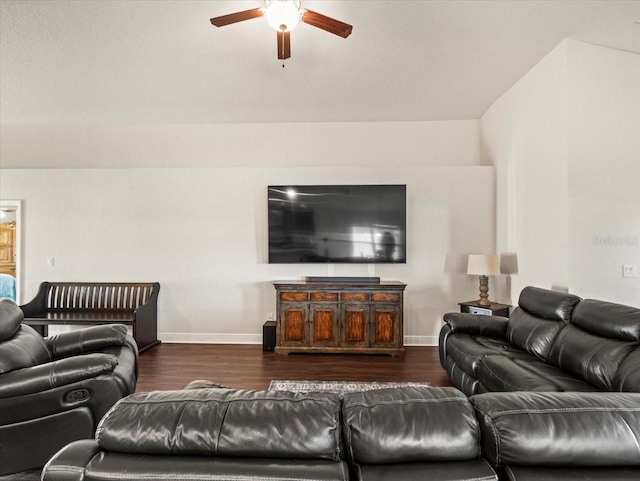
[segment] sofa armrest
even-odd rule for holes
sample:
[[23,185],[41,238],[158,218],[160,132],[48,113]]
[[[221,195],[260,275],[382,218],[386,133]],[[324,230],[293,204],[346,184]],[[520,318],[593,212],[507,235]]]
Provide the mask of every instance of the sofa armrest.
[[448,313],[444,315],[443,321],[449,326],[451,333],[456,332],[505,339],[508,325],[508,318],[499,316],[489,316],[466,313]]
[[35,366],[16,370],[0,375],[0,398],[7,398],[35,393],[70,384],[113,372],[118,363],[116,356],[102,353],[95,353],[72,357]]
[[105,325],[94,326],[62,333],[45,338],[47,344],[54,360],[86,353],[95,352],[110,346],[124,346],[127,335],[127,327],[122,324],[107,324]]
[[73,442],[64,447],[53,456],[44,467],[42,477],[42,481],[80,481],[84,480],[84,472],[86,467],[100,450],[96,440],[88,439]]
[[638,466],[638,440],[640,436],[640,393],[598,392],[500,392],[475,395],[469,398],[475,410],[480,427],[483,457],[495,465],[572,466]]

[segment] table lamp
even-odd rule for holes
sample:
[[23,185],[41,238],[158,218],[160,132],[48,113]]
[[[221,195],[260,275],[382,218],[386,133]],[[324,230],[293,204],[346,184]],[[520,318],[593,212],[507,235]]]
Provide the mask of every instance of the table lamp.
[[492,304],[488,299],[488,275],[500,275],[500,263],[498,255],[490,254],[478,254],[480,255],[473,254],[468,257],[467,275],[479,275],[479,285],[480,297],[477,303],[480,306],[489,306]]

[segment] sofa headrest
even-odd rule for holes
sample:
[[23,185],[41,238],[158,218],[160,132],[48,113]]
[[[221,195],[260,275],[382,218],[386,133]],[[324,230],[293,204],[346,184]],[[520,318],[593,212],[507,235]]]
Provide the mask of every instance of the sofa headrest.
[[582,299],[578,296],[566,293],[529,286],[523,289],[519,298],[518,305],[533,315],[544,319],[569,322],[574,308]]
[[347,445],[352,459],[359,464],[374,464],[443,461],[458,461],[476,459],[480,453],[478,425],[472,408],[465,395],[455,388],[403,387],[347,394],[343,399],[343,420]]
[[546,393],[532,392],[510,392],[506,393],[488,393],[471,396],[470,400],[476,410],[481,432],[483,456],[495,465],[526,465],[533,464],[541,466],[619,466],[638,465],[638,440],[640,436],[640,393],[630,393],[600,392],[596,393],[576,392]]
[[17,304],[8,299],[0,299],[0,343],[14,336],[18,330],[24,318],[23,312]]
[[339,461],[342,455],[340,413],[340,396],[326,393],[296,393],[281,391],[250,391],[226,389],[203,389],[199,390],[161,391],[133,394],[118,401],[100,421],[96,434],[97,443],[105,450],[128,453],[166,455],[192,455],[273,458],[323,459]]
[[574,310],[571,323],[587,331],[600,336],[627,341],[640,342],[640,309],[632,307],[614,303],[590,299],[585,299]]

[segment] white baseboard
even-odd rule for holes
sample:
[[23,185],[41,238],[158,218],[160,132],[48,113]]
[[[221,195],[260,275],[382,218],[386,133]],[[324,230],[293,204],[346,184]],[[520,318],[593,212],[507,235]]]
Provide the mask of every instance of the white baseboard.
[[[162,342],[171,343],[219,344],[262,344],[262,334],[234,334],[192,333],[159,333],[159,338]],[[438,336],[405,336],[404,341],[404,346],[438,346]]]
[[439,341],[438,336],[404,336],[404,346],[438,346]]
[[262,334],[224,334],[202,333],[159,333],[158,337],[162,342],[171,343],[185,343],[208,344],[262,344]]

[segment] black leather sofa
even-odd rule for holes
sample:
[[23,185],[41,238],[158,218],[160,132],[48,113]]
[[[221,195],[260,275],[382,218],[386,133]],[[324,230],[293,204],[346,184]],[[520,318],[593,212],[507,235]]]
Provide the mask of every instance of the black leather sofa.
[[508,318],[460,313],[445,314],[439,342],[440,361],[455,386],[467,394],[500,391],[613,391],[640,392],[640,309],[598,300],[582,299],[574,295],[527,286],[521,293],[518,305]]
[[64,333],[44,338],[29,326],[22,324],[23,312],[14,302],[0,299],[0,476],[41,467],[62,447],[74,440],[93,437],[98,422],[117,400],[135,391],[137,375],[137,346],[124,325],[103,325]]
[[139,393],[126,397],[104,416],[97,430],[95,441],[79,441],[64,448],[45,467],[43,479],[65,481],[169,479],[202,480],[307,480],[328,481],[349,479],[341,433],[340,412],[340,396],[320,393],[306,395],[276,391],[239,391],[223,389],[201,389],[144,393]]
[[225,480],[406,481],[431,480],[454,481],[488,481],[501,479],[518,481],[635,480],[640,479],[640,393],[490,393],[467,397],[455,388],[418,388],[406,387],[349,394],[342,397],[325,393],[299,393],[213,389],[137,393],[121,400],[102,418],[94,440],[77,441],[60,450],[44,468],[42,481]]

